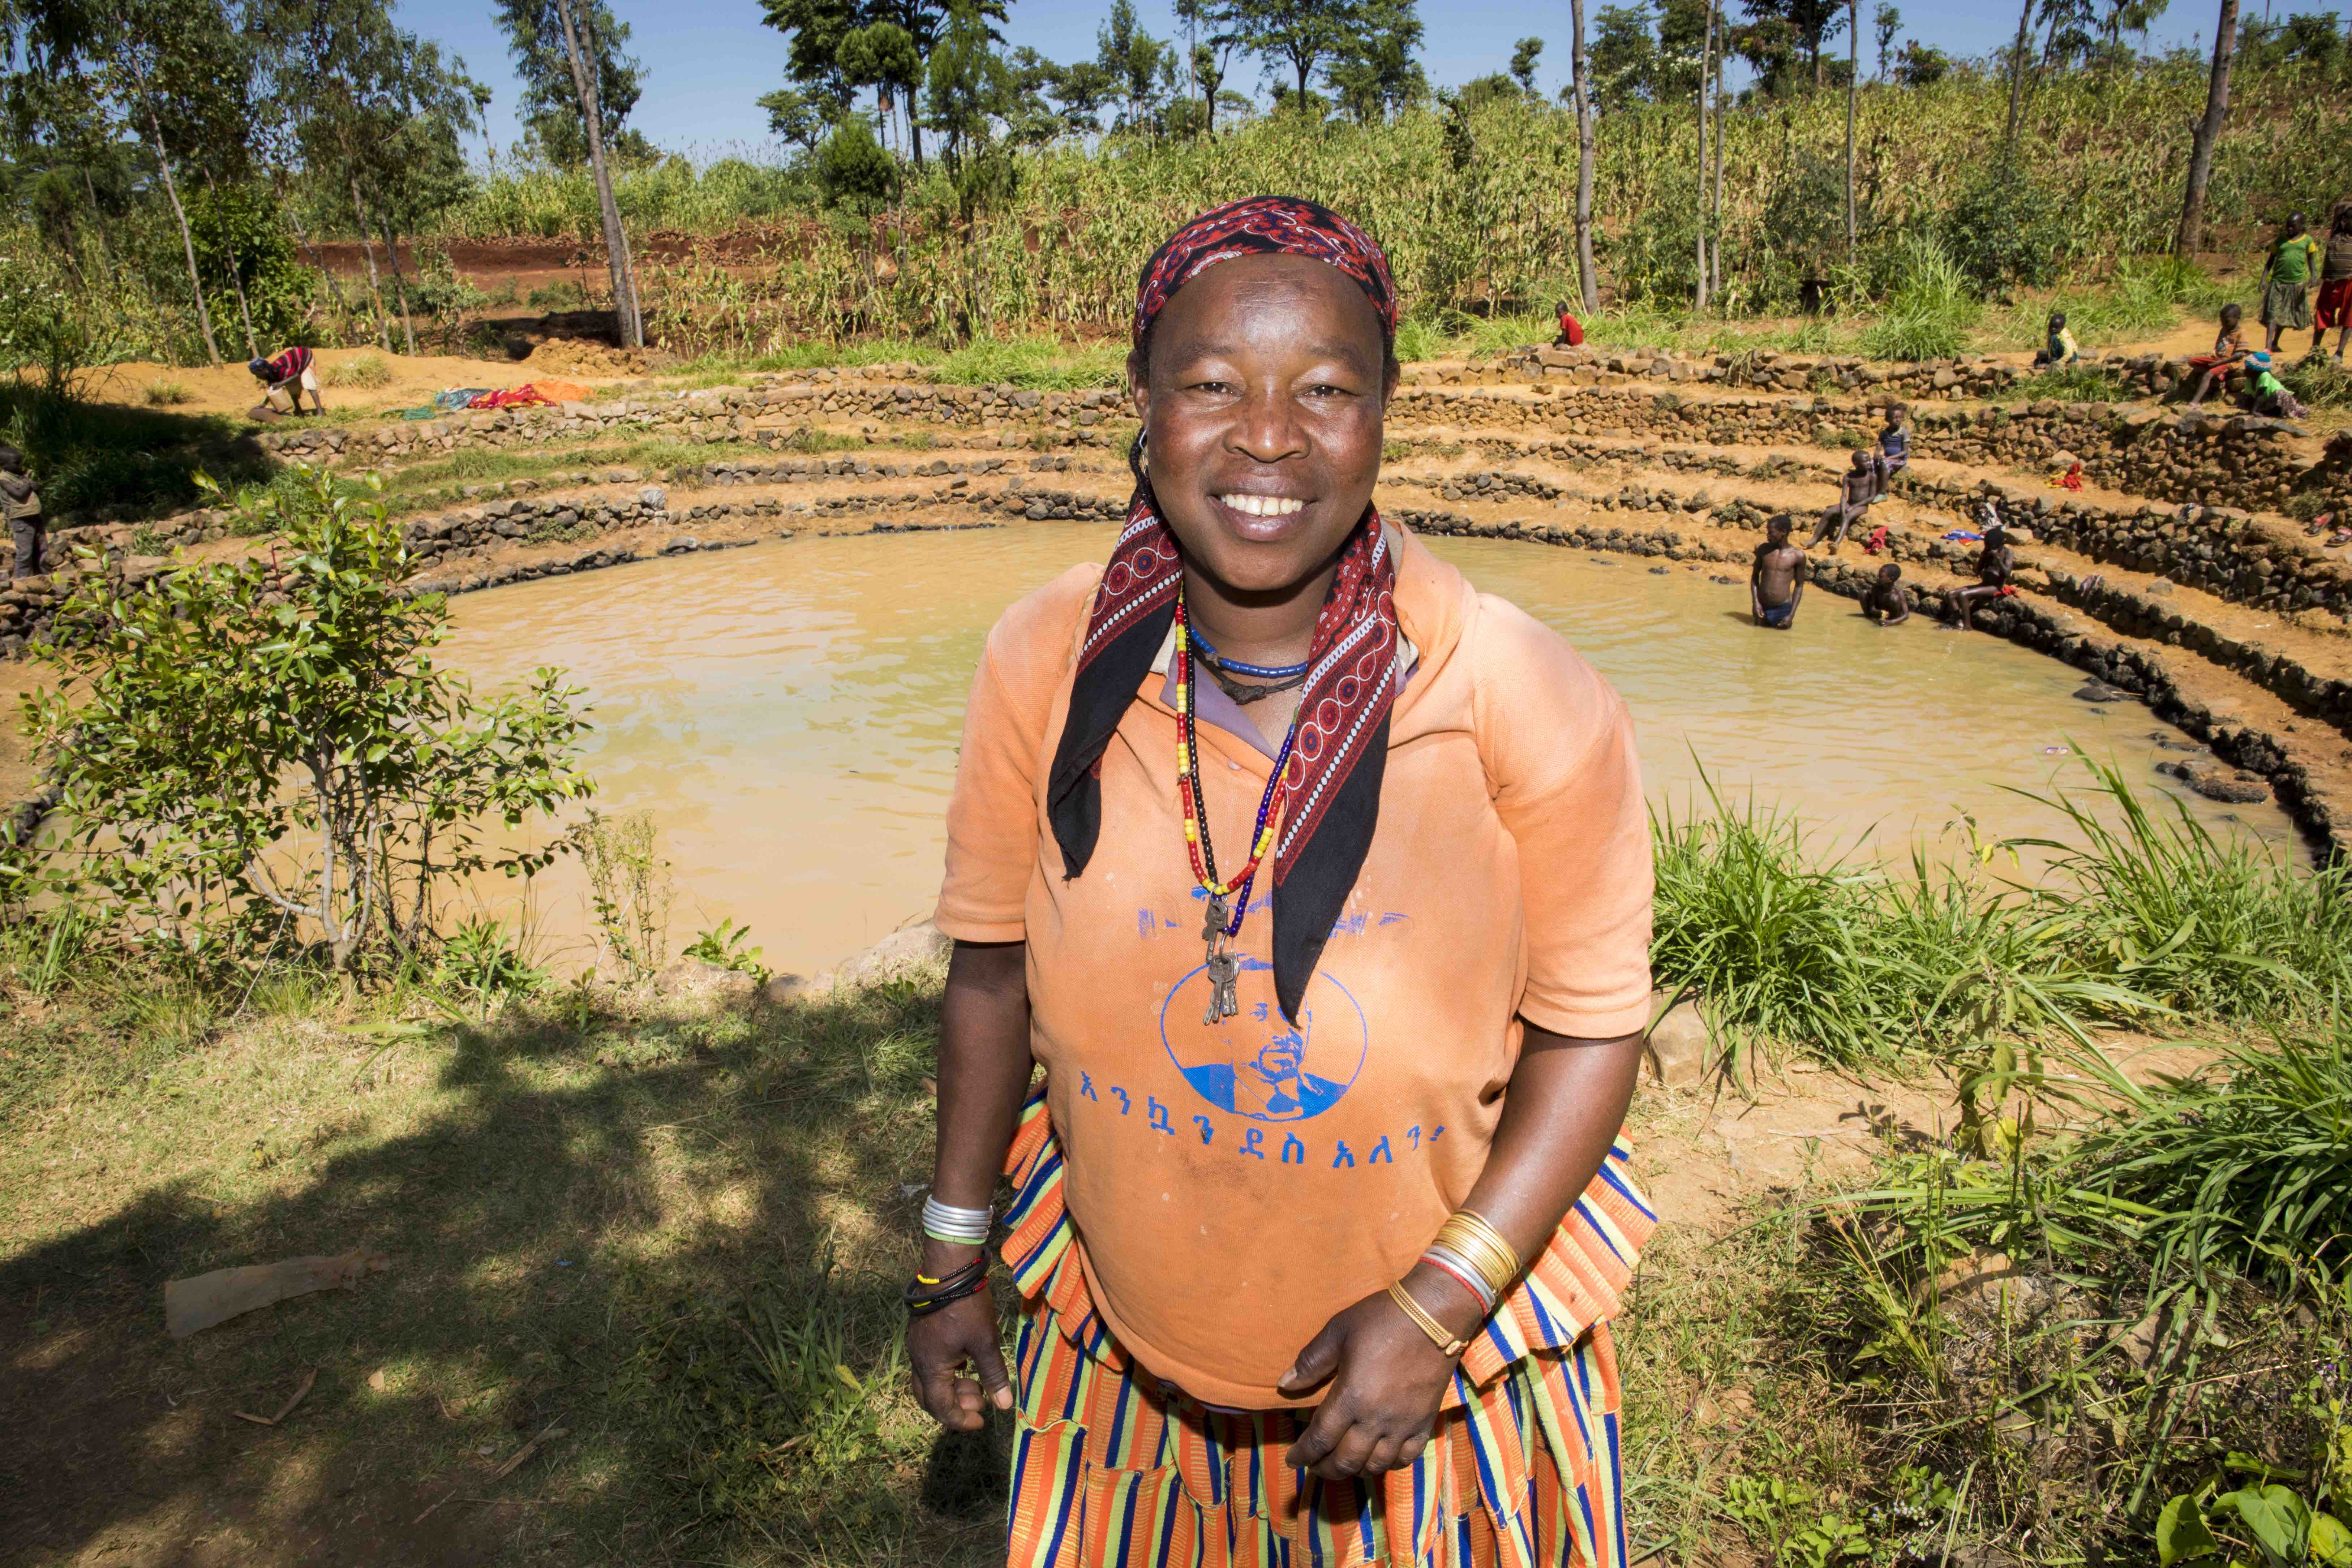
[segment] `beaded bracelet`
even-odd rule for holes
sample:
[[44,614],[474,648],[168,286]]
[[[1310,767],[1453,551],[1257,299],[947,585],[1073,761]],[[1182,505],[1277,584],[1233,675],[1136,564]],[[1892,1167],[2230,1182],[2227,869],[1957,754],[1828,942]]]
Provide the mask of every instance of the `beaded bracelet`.
[[937,1240],[955,1244],[984,1246],[990,1237],[993,1215],[990,1208],[963,1208],[947,1205],[933,1196],[927,1199],[922,1210],[921,1229],[924,1235]]

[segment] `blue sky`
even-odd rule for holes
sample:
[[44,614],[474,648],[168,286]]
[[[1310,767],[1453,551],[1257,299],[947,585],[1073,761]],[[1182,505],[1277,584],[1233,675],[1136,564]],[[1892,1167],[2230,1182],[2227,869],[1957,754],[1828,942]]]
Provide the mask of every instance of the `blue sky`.
[[[632,122],[657,145],[704,157],[733,151],[768,156],[777,152],[754,100],[782,83],[787,47],[782,37],[761,25],[755,0],[610,0],[615,13],[634,27],[632,48],[647,68],[644,94]],[[1532,34],[1548,39],[1539,80],[1549,92],[1566,80],[1568,8],[1564,3],[1514,5],[1423,0],[1422,14],[1429,34],[1422,59],[1433,82],[1450,86],[1503,68],[1517,38]],[[486,0],[398,0],[402,24],[456,50],[495,94],[488,122],[493,139],[502,148],[515,138],[518,88]],[[2013,5],[1979,0],[1897,0],[1906,17],[1903,34],[1961,56],[1984,55],[2013,33],[2017,14]],[[1008,0],[1007,42],[1029,45],[1057,60],[1089,56],[1108,0]],[[2204,0],[2176,0],[2149,36],[2158,46],[2210,40],[2218,6]],[[1167,0],[1138,0],[1145,26],[1163,37],[1175,34]],[[2300,0],[2277,10],[2324,8],[2322,0]],[[2263,16],[2263,0],[2248,0],[2247,14]],[[1865,29],[1873,5],[1863,5]]]

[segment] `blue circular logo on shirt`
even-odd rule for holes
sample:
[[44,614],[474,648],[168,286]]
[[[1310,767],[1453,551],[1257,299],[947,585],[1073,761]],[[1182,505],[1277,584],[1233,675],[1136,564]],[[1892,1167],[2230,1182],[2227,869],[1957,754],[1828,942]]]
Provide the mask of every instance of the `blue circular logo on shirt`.
[[1265,1122],[1308,1120],[1335,1105],[1355,1082],[1366,1057],[1367,1029],[1362,1011],[1347,989],[1319,968],[1310,978],[1296,1025],[1284,1016],[1276,999],[1271,964],[1241,954],[1238,1016],[1203,1023],[1213,989],[1204,966],[1194,968],[1175,984],[1161,1009],[1160,1026],[1163,1045],[1189,1084],[1214,1107]]

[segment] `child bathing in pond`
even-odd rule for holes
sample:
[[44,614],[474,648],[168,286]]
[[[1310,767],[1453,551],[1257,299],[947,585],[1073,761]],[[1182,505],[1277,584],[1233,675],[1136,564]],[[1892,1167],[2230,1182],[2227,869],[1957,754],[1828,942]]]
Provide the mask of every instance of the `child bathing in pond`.
[[1958,630],[1969,630],[1975,604],[1989,599],[2011,595],[2016,592],[2011,583],[2016,563],[2004,529],[1996,522],[1986,531],[1976,565],[1978,582],[1946,595],[1947,625]]
[[1751,608],[1758,625],[1773,629],[1790,629],[1808,576],[1805,553],[1790,542],[1793,521],[1786,513],[1773,517],[1768,524],[1766,541],[1757,546],[1751,574]]
[[1882,567],[1862,602],[1863,614],[1883,627],[1895,626],[1908,619],[1912,609],[1909,592],[1900,583],[1901,570],[1898,564],[1889,563]]
[[1834,535],[1830,552],[1836,553],[1854,521],[1864,516],[1872,503],[1881,492],[1881,473],[1876,454],[1869,450],[1855,450],[1850,469],[1843,479],[1840,498],[1824,510],[1806,547],[1814,547]]
[[2210,354],[2193,357],[2189,363],[2191,373],[2200,377],[2187,405],[2195,409],[2216,384],[2226,379],[2231,369],[2245,358],[2249,347],[2242,326],[2242,307],[2233,301],[2221,307],[2214,349]]

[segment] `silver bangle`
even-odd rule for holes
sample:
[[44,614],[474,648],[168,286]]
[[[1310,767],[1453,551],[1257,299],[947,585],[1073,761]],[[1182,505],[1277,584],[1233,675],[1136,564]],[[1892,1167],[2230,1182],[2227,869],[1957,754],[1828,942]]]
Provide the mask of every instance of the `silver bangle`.
[[1491,1314],[1496,1307],[1497,1299],[1479,1270],[1460,1254],[1448,1247],[1433,1245],[1424,1249],[1423,1257],[1439,1264],[1478,1299],[1484,1310]]
[[940,1241],[983,1247],[989,1238],[992,1224],[992,1211],[990,1207],[966,1208],[946,1205],[934,1196],[927,1198],[922,1211],[921,1228],[924,1235]]

